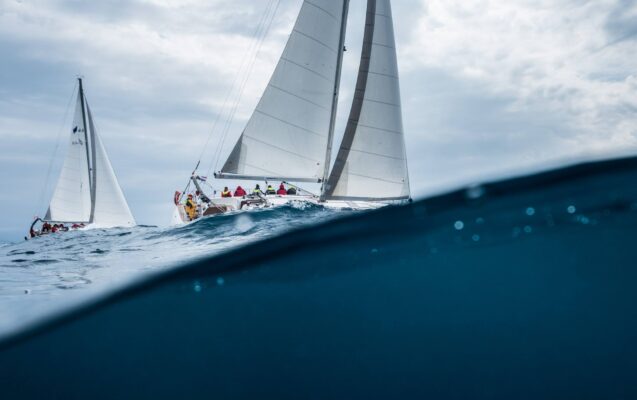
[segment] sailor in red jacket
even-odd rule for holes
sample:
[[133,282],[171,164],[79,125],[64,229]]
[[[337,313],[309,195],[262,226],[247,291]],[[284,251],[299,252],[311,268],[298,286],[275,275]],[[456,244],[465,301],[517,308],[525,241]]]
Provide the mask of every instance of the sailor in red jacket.
[[287,191],[283,183],[281,183],[279,188],[277,192],[277,195],[287,195]]
[[235,191],[234,193],[234,197],[242,197],[247,195],[247,194],[244,189],[240,186],[238,186]]

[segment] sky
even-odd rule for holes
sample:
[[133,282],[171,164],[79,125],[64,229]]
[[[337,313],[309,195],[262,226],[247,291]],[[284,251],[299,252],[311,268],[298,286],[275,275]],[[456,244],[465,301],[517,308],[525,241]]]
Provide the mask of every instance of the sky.
[[[137,223],[163,226],[169,224],[174,191],[182,189],[200,156],[204,172],[214,165],[215,149],[227,131],[221,158],[228,154],[255,106],[282,51],[301,4],[301,0],[119,0],[103,1],[59,0],[0,0],[0,185],[0,240],[20,240],[34,216],[45,213],[66,150],[72,115],[71,103],[77,76],[83,76],[86,94],[98,129]],[[541,170],[583,160],[636,154],[637,148],[637,0],[474,0],[393,0],[393,6],[401,82],[403,113],[412,195],[416,199],[464,185]],[[336,141],[343,130],[354,87],[363,32],[365,0],[351,0]],[[260,43],[255,36],[257,26],[269,9],[268,32]],[[243,92],[237,89],[234,82],[246,82]],[[227,118],[235,103],[237,107],[233,119]]]

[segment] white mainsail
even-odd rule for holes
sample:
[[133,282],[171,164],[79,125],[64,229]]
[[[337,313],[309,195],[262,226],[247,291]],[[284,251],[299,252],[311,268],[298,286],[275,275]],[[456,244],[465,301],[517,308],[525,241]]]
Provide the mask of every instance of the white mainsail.
[[390,0],[368,0],[367,17],[362,55],[355,95],[346,130],[333,168],[324,191],[324,199],[390,200],[409,199],[410,193],[402,118],[398,70],[394,33]]
[[78,92],[77,101],[70,138],[70,142],[60,175],[51,200],[45,219],[53,221],[89,222],[91,211],[91,187],[89,178],[88,157],[88,135],[86,134],[85,119],[81,92]]
[[347,8],[345,0],[305,0],[281,58],[261,99],[237,143],[218,176],[249,179],[265,177],[317,182],[324,178],[326,151],[330,138],[333,107],[336,100],[335,89],[338,85],[342,47],[343,26]]
[[118,182],[107,154],[100,137],[95,128],[90,108],[87,103],[86,107],[88,114],[89,127],[92,133],[91,137],[94,141],[95,156],[94,160],[95,180],[95,189],[93,215],[93,222],[96,226],[103,227],[126,227],[135,225],[135,221],[130,210],[120,186]]
[[78,97],[71,135],[70,145],[64,161],[61,173],[46,215],[44,220],[58,222],[71,222],[91,224],[101,227],[134,226],[135,222],[115,175],[101,140],[95,129],[91,112],[85,101],[81,80],[79,80]]

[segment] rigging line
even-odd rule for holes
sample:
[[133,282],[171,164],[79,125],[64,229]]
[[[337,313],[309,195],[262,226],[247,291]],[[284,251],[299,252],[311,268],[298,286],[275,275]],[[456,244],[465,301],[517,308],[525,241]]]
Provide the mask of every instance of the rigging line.
[[261,18],[253,35],[254,39],[251,43],[241,62],[240,67],[227,93],[221,109],[218,113],[214,123],[199,157],[197,166],[193,171],[197,170],[203,157],[207,150],[211,139],[215,132],[222,115],[224,114],[230,100],[231,96],[234,91],[242,72],[247,65],[250,58],[250,54],[257,45],[260,36],[260,32],[263,28],[263,27],[272,7],[274,0],[270,0]]
[[41,192],[40,197],[36,205],[40,210],[42,209],[46,192],[48,192],[49,185],[49,181],[54,161],[59,148],[61,136],[65,126],[68,115],[76,89],[77,89],[78,82],[76,81],[67,104],[63,119],[59,129],[58,129],[55,146],[50,158],[47,170]]
[[214,166],[215,170],[217,168],[223,147],[231,126],[244,93],[248,82],[250,78],[255,64],[259,54],[260,54],[265,38],[270,30],[280,4],[280,0],[276,0],[276,5],[261,39],[257,50],[255,53],[243,82],[231,113],[226,121],[226,122],[222,136],[222,140],[218,148],[218,151],[216,155],[216,160],[208,171],[208,175]]

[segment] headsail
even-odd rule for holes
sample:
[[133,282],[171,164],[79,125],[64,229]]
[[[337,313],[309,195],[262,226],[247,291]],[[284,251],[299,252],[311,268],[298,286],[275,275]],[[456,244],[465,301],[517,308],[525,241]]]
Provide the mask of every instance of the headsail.
[[305,0],[281,58],[262,97],[234,149],[222,169],[219,177],[247,178],[264,177],[317,182],[323,178],[325,157],[330,131],[330,125],[335,94],[335,89],[338,85],[339,64],[342,53],[342,29],[347,11],[347,2],[343,0]]
[[116,227],[135,226],[135,221],[120,187],[107,154],[100,137],[95,128],[91,111],[87,103],[86,107],[88,115],[89,126],[91,131],[91,137],[94,141],[93,152],[95,154],[94,163],[95,179],[94,194],[93,223],[101,227]]
[[70,142],[60,175],[51,200],[45,219],[55,221],[89,222],[91,211],[91,187],[89,175],[88,142],[83,104],[82,91],[79,87],[77,101],[70,138]]
[[409,199],[410,191],[404,140],[396,50],[390,0],[368,0],[366,25],[362,55],[355,95],[346,130],[333,168],[324,191],[323,198],[331,199],[390,200]]

